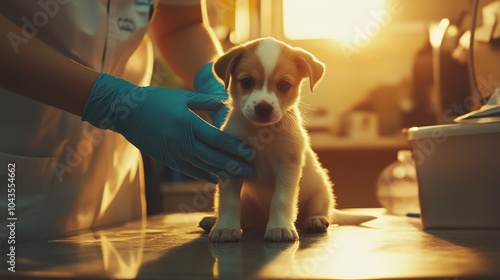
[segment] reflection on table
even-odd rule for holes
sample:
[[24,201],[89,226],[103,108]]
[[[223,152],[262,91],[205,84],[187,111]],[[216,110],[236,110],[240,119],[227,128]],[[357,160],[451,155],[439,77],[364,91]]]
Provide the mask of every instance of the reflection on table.
[[327,234],[309,235],[301,234],[300,241],[293,243],[269,243],[264,241],[262,232],[244,232],[240,243],[215,244],[208,243],[207,236],[197,225],[198,221],[208,213],[193,213],[162,215],[116,227],[56,240],[21,244],[16,247],[16,272],[0,271],[0,277],[84,278],[197,279],[215,278],[232,279],[263,278],[267,279],[304,278],[312,279],[381,278],[448,278],[476,276],[496,278],[500,277],[500,230],[445,230],[423,231],[419,219],[390,216],[380,209],[354,209],[350,211],[378,215],[378,219],[366,223],[362,226],[331,226]]

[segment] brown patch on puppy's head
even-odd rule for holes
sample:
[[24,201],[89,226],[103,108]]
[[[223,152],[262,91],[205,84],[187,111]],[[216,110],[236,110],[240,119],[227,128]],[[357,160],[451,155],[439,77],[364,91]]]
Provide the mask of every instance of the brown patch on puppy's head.
[[292,108],[296,105],[298,99],[301,81],[305,78],[309,78],[311,91],[324,74],[324,65],[308,52],[299,48],[294,48],[284,43],[271,38],[265,38],[249,42],[231,49],[216,61],[213,68],[214,72],[221,80],[230,93],[232,109],[241,111],[245,118],[257,125],[268,125],[278,122]]
[[315,86],[322,78],[324,74],[325,70],[325,65],[321,62],[314,56],[310,53],[302,49],[296,49],[297,61],[299,68],[303,70],[309,79],[311,92]]
[[216,75],[223,83],[226,89],[229,87],[230,80],[231,78],[231,74],[234,68],[242,57],[245,52],[251,52],[256,47],[255,43],[253,47],[251,45],[252,42],[237,46],[232,48],[225,53],[216,60],[213,66],[213,70]]
[[[232,70],[237,64],[245,52],[250,53],[254,53],[259,43],[263,40],[270,40],[268,38],[251,41],[241,45],[233,47],[224,54],[218,58],[214,64],[213,69],[217,77],[219,77],[227,89],[229,86]],[[290,57],[291,59],[295,59],[295,63],[297,63],[298,67],[304,71],[304,77],[309,77],[311,91],[313,90],[315,85],[320,81],[323,76],[325,69],[325,65],[309,52],[301,48],[292,47],[282,42],[275,40],[277,42],[289,48],[293,52],[295,57]]]

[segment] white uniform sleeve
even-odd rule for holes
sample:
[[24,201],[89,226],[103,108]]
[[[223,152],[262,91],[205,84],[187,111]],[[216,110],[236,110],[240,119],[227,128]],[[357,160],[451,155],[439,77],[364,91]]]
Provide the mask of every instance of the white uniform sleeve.
[[162,4],[178,6],[185,6],[196,5],[200,4],[201,0],[159,0],[159,3]]

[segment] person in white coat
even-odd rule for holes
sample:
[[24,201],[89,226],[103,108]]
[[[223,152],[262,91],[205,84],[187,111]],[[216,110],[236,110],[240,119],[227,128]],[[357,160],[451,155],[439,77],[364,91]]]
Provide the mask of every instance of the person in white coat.
[[[144,180],[140,151],[166,165],[199,179],[216,183],[218,176],[235,178],[251,174],[253,170],[246,159],[251,157],[246,146],[218,130],[226,111],[222,102],[228,95],[212,74],[210,61],[222,51],[204,19],[203,6],[199,0],[162,0],[157,3],[152,0],[41,0],[37,1],[0,1],[0,181],[9,192],[0,197],[0,211],[4,220],[14,222],[17,242],[41,238],[53,238],[145,217]],[[152,28],[153,38],[166,61],[181,79],[193,87],[193,92],[148,86],[152,71],[152,43],[148,35],[148,28]],[[192,109],[207,110],[214,125],[206,122],[193,113]],[[0,239],[7,238],[12,231],[4,226],[0,228]]]

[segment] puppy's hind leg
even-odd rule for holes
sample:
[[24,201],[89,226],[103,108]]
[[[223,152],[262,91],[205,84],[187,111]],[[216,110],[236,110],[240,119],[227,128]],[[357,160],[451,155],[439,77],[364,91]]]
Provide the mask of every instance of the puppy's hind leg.
[[377,217],[366,215],[360,215],[348,213],[340,210],[335,209],[335,200],[332,192],[331,194],[322,191],[318,191],[308,200],[307,204],[302,207],[298,222],[304,232],[309,233],[319,233],[326,232],[330,224],[347,225],[358,225],[360,224],[376,218]]
[[333,195],[323,192],[316,192],[309,200],[305,206],[300,210],[304,212],[299,214],[299,225],[305,233],[321,233],[326,232],[330,224],[331,208],[332,210],[334,204]]
[[213,216],[207,216],[203,218],[202,219],[199,223],[199,226],[206,232],[210,232],[213,227],[215,224],[217,220],[217,217]]

